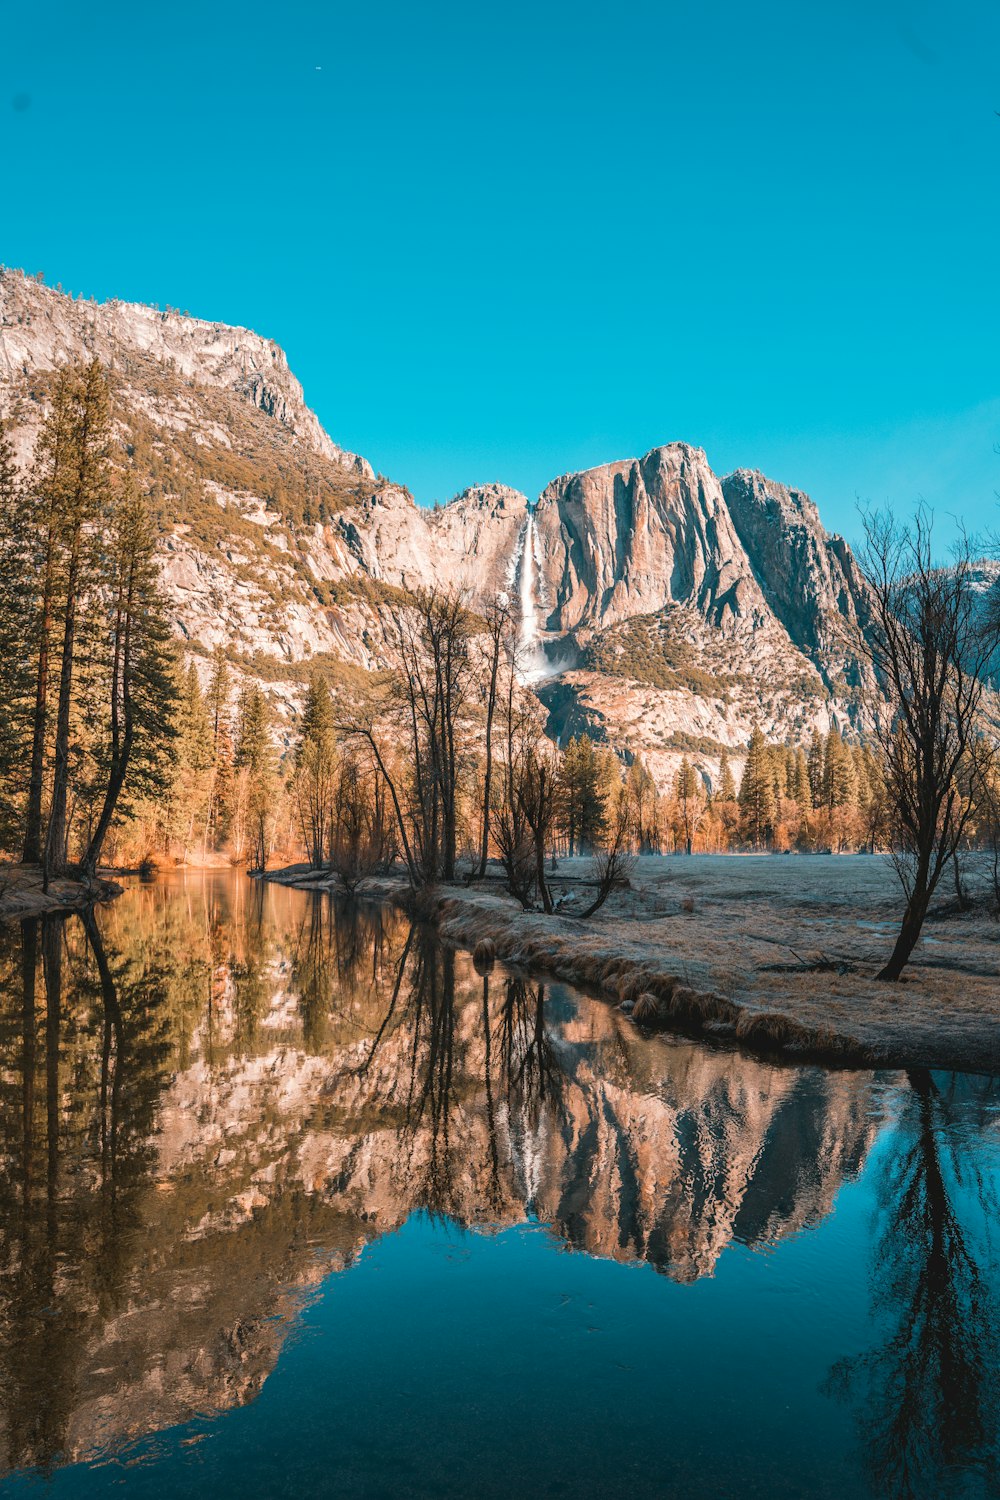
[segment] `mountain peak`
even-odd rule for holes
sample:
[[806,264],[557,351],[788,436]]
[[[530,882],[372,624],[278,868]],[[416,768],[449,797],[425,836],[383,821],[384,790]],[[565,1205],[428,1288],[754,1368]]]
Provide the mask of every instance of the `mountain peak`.
[[190,383],[237,393],[318,454],[370,481],[375,475],[368,461],[334,443],[305,401],[301,385],[291,371],[285,353],[275,341],[245,328],[197,318],[170,308],[162,310],[147,304],[76,298],[19,271],[0,266],[0,376],[10,382],[53,371],[72,360],[97,357],[116,371],[126,387],[139,388],[154,379],[160,387],[158,409],[170,401],[176,418],[185,421],[185,399],[168,387]]

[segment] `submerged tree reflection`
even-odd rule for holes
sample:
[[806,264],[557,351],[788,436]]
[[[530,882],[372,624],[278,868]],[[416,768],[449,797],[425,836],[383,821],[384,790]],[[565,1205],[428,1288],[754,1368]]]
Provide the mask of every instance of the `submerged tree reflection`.
[[[969,1097],[970,1080],[938,1075],[923,1069],[909,1073],[910,1089],[880,1184],[879,1229],[872,1269],[873,1313],[889,1329],[883,1342],[867,1354],[840,1363],[831,1374],[830,1390],[856,1402],[864,1451],[875,1491],[896,1500],[915,1500],[942,1495],[957,1475],[978,1476],[990,1494],[1000,1491],[1000,1394],[997,1303],[990,1277],[989,1236],[997,1205],[994,1191],[981,1172],[965,1134],[978,1101]],[[994,1094],[995,1083],[984,1079],[980,1098]]]
[[254,1398],[278,1354],[287,1324],[322,1276],[351,1265],[364,1246],[423,1210],[475,1229],[540,1220],[563,1247],[621,1261],[643,1261],[680,1282],[710,1274],[729,1243],[769,1244],[828,1213],[836,1188],[862,1162],[874,1130],[869,1078],[776,1068],[689,1042],[646,1044],[613,1009],[494,965],[486,973],[393,911],[224,878],[135,888],[93,917],[26,926],[17,942],[0,933],[0,979],[16,1002],[0,1013],[0,1443],[10,1464],[49,1463],[102,1442]]
[[[154,1115],[168,1049],[158,992],[147,967],[120,953],[112,964],[92,913],[79,923],[54,916],[24,923],[20,937],[20,1151],[12,1152],[13,1132],[7,1131],[0,1181],[5,1211],[17,1197],[20,1212],[5,1212],[0,1244],[0,1308],[5,1356],[0,1364],[0,1392],[8,1466],[50,1464],[63,1453],[76,1397],[77,1372],[86,1355],[90,1328],[100,1325],[120,1307],[142,1225],[140,1202],[154,1157]],[[17,1048],[7,1015],[0,1043],[8,1060]],[[44,998],[44,1030],[37,1012],[39,947]],[[36,1109],[40,1067],[44,1078],[44,1121]]]

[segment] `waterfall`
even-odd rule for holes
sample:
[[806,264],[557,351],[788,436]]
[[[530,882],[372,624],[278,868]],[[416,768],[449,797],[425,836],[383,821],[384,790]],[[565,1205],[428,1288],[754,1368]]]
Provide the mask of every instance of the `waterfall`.
[[520,538],[519,556],[516,562],[518,593],[521,617],[518,644],[521,674],[525,683],[537,679],[544,671],[544,661],[539,641],[538,612],[536,598],[536,541],[533,514],[530,508]]

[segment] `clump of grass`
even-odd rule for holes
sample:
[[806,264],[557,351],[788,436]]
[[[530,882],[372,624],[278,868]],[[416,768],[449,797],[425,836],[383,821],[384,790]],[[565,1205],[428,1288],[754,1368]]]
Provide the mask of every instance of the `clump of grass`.
[[767,1012],[763,1013],[751,1012],[743,1012],[736,1023],[736,1034],[739,1039],[757,1044],[770,1044],[782,1046],[788,1043],[792,1038],[800,1035],[801,1029],[787,1017],[779,1013]]
[[644,991],[636,998],[631,1013],[633,1020],[642,1025],[650,1025],[660,1018],[660,1003],[656,995],[648,991]]
[[493,940],[489,938],[484,938],[477,941],[473,954],[473,963],[476,970],[480,975],[485,975],[491,972],[496,960],[496,946]]
[[620,1000],[634,1000],[644,992],[648,993],[651,977],[648,972],[640,968],[622,977],[618,983],[617,989]]

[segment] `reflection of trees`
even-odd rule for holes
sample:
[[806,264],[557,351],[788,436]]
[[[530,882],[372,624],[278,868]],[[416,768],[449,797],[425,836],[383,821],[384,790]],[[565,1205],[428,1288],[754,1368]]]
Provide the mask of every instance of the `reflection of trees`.
[[318,891],[306,895],[306,913],[292,945],[292,976],[297,988],[305,1044],[312,1050],[322,1043],[334,993],[332,968],[328,960],[328,925],[324,920],[326,905]]
[[[460,1140],[463,1168],[472,1166],[467,1154],[475,1133],[473,1115],[481,1115],[486,1128],[485,1196],[488,1207],[496,1214],[510,1198],[501,1178],[508,1152],[501,1144],[501,1136],[524,1135],[539,1128],[544,1102],[559,1095],[561,1076],[556,1069],[544,1019],[545,987],[512,975],[492,983],[489,973],[481,977],[481,1023],[457,1036],[457,1020],[470,998],[457,982],[454,951],[440,945],[430,929],[413,926],[397,959],[385,1011],[355,1073],[385,1095],[380,1104],[385,1115],[397,1100],[401,1107],[399,1132],[407,1151],[407,1169],[415,1182],[417,1201],[432,1212],[468,1218],[469,1204],[457,1195],[452,1119],[456,1108],[468,1108],[469,1118]],[[393,1045],[394,1067],[379,1070],[375,1065],[391,1038]]]
[[985,1232],[998,1207],[962,1136],[964,1104],[956,1077],[942,1087],[941,1076],[917,1069],[909,1074],[910,1091],[880,1186],[880,1230],[873,1267],[873,1298],[876,1312],[890,1327],[884,1342],[869,1353],[836,1366],[829,1384],[834,1393],[856,1397],[866,1457],[876,1491],[897,1500],[942,1494],[950,1473],[977,1471],[993,1493],[1000,1484],[997,1310],[989,1278]]
[[419,930],[408,1006],[411,1035],[409,1070],[404,1107],[405,1135],[410,1144],[412,1162],[419,1132],[425,1131],[426,1165],[423,1172],[423,1202],[432,1213],[456,1213],[452,1153],[451,1117],[455,1079],[455,989],[454,952],[439,945],[427,929]]
[[272,988],[269,975],[270,944],[264,922],[264,901],[266,888],[262,882],[251,881],[245,899],[245,914],[239,933],[242,941],[232,959],[230,969],[234,990],[235,1040],[240,1051],[251,1051],[256,1043],[259,1025],[268,1008]]
[[[197,1395],[206,1410],[253,1396],[281,1340],[271,1325],[285,1287],[315,1275],[318,1245],[348,1264],[361,1244],[423,1207],[466,1224],[515,1223],[536,1213],[564,1243],[595,1253],[703,1275],[732,1236],[736,1204],[749,1201],[741,1231],[753,1243],[803,1221],[802,1206],[823,1210],[852,1142],[864,1141],[869,1101],[806,1078],[801,1097],[763,1065],[682,1045],[669,1053],[637,1041],[610,1010],[497,968],[485,976],[393,911],[228,879],[138,888],[85,923],[74,917],[26,928],[19,944],[0,937],[0,982],[20,1000],[0,1013],[0,1432],[12,1462],[47,1461],[70,1441],[83,1451],[98,1408],[123,1432],[180,1418]],[[169,1357],[185,1378],[164,1382],[162,1408],[141,1381],[148,1354]],[[175,1294],[198,1281],[199,1301]]]
[[551,1044],[546,1034],[544,1016],[545,987],[543,983],[529,984],[522,976],[507,975],[499,1020],[495,1030],[496,1043],[501,1063],[501,1075],[508,1098],[529,1110],[532,1123],[536,1123],[541,1105],[554,1086],[554,1062]]
[[[6,1420],[7,1465],[49,1464],[62,1452],[75,1403],[78,1372],[87,1355],[90,1321],[96,1317],[101,1323],[121,1306],[126,1275],[142,1242],[139,1202],[152,1158],[154,1111],[162,1082],[165,1045],[156,989],[144,965],[130,974],[127,958],[111,963],[92,913],[79,923],[54,916],[24,923],[20,935],[20,1037],[7,1016],[0,1038],[0,1055],[5,1074],[18,1076],[20,1130],[6,1132],[0,1187],[5,1211],[16,1196],[20,1211],[5,1214],[0,1239],[0,1395]],[[39,946],[44,997],[44,1022],[37,1014]],[[44,1119],[35,1104],[44,1090]]]
[[365,1010],[368,999],[379,988],[380,976],[390,948],[385,911],[380,907],[337,898],[326,893],[306,892],[307,908],[290,941],[293,980],[297,990],[305,1044],[311,1051],[319,1051],[336,1036],[338,1024],[351,1020],[354,1010]]

